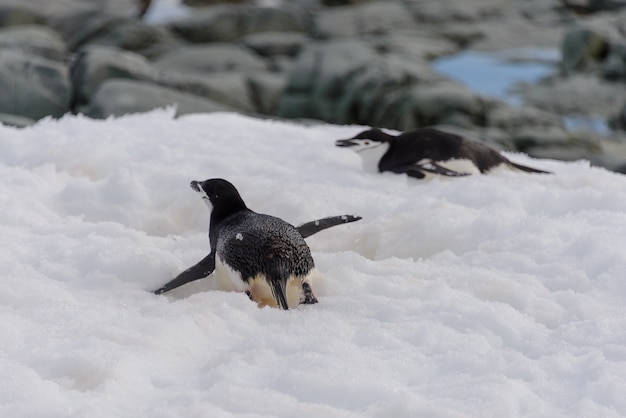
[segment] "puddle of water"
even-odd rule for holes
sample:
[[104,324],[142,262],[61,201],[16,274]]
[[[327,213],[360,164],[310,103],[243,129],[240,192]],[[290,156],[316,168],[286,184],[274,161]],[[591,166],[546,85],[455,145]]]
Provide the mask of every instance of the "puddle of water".
[[585,130],[597,133],[602,135],[606,135],[610,134],[611,130],[608,125],[606,119],[601,117],[577,116],[567,116],[562,118],[562,121],[565,128],[572,131],[579,130]]
[[[492,53],[475,51],[465,51],[455,55],[438,59],[433,62],[433,67],[439,72],[463,83],[476,93],[501,99],[512,105],[523,105],[523,100],[515,94],[514,88],[517,84],[536,82],[554,72],[560,59],[560,51],[550,49],[535,49],[531,48],[501,51]],[[610,130],[605,119],[600,117],[586,116],[562,116],[563,126],[568,130],[586,130],[603,135],[609,134]]]
[[471,90],[483,95],[499,98],[511,104],[521,104],[521,100],[510,91],[515,84],[523,82],[530,83],[535,82],[553,72],[559,59],[559,51],[544,49],[519,49],[493,53],[474,51],[465,51],[455,55],[438,59],[433,62],[434,68],[441,73],[459,81],[468,86]]

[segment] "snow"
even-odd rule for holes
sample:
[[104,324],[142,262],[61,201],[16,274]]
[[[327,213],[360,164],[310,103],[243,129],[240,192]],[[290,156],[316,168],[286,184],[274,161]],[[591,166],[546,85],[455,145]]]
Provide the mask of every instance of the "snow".
[[[492,175],[423,181],[396,175],[364,173],[358,155],[333,145],[336,139],[352,136],[364,127],[323,125],[304,126],[225,113],[190,115],[175,119],[171,109],[101,121],[75,116],[45,120],[22,130],[0,125],[1,274],[0,285],[0,416],[13,417],[291,417],[573,417],[618,417],[626,414],[626,178],[582,161],[568,163],[507,154],[512,160],[556,173],[552,175],[533,175],[504,171]],[[213,290],[210,278],[195,282],[160,297],[150,292],[208,254],[208,211],[188,182],[222,176],[235,184],[250,208],[298,224],[331,215],[356,214],[363,220],[333,228],[308,238],[320,277],[313,285],[321,302],[288,311],[258,307],[243,294]]]

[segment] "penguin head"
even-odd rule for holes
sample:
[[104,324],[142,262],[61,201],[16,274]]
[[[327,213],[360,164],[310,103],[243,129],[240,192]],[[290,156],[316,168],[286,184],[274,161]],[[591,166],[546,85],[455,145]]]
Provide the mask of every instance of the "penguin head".
[[352,138],[336,140],[335,145],[339,147],[348,148],[360,155],[362,159],[364,167],[367,171],[378,172],[378,164],[383,155],[388,151],[391,142],[394,137],[377,128],[373,128],[359,133]]
[[192,181],[190,184],[191,188],[202,195],[202,199],[211,211],[212,217],[228,216],[234,213],[247,208],[243,200],[234,185],[223,179],[216,178],[203,181]]

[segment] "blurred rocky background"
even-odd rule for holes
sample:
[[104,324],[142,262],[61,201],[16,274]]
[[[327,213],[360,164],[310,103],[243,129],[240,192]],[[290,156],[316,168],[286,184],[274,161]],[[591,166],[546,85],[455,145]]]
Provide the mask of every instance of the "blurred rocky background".
[[[565,160],[587,159],[593,164],[626,173],[626,0],[270,0],[245,1],[165,0],[0,0],[0,122],[23,128],[43,118],[58,118],[69,112],[101,119],[175,104],[178,114],[231,110],[259,117],[287,118],[307,123],[359,124],[402,130],[435,124],[486,141],[503,150],[525,152],[532,156]],[[492,93],[480,89],[495,84],[506,71],[518,71],[521,80],[506,82],[504,91]]]

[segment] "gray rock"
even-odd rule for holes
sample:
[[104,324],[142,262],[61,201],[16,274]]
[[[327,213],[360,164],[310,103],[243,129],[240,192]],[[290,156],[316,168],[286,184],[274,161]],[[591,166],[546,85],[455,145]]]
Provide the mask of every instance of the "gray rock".
[[69,110],[71,94],[71,87],[67,67],[62,63],[34,55],[13,50],[0,50],[0,112],[21,116],[36,120],[48,116],[59,117]]
[[209,75],[201,75],[173,72],[161,75],[155,82],[165,87],[169,87],[223,104],[233,109],[246,113],[252,113],[256,111],[256,107],[253,98],[253,94],[249,85],[247,76],[241,73],[233,72],[223,72],[213,73]]
[[175,106],[177,115],[192,113],[200,113],[222,111],[233,111],[230,108],[207,99],[165,87],[155,85],[151,83],[131,80],[113,79],[103,83],[97,91],[89,105],[78,110],[91,117],[103,118],[147,111],[160,107]]
[[205,73],[229,71],[236,72],[248,72],[265,71],[268,69],[268,65],[264,60],[254,53],[246,48],[234,44],[218,43],[213,44],[199,45],[194,45],[182,47],[165,54],[154,60],[154,65],[163,70],[171,70],[186,71],[198,73]]
[[416,28],[416,24],[402,3],[398,2],[378,1],[371,1],[354,5],[324,9],[315,15],[313,31],[314,36],[321,38],[351,37],[374,34],[382,34],[404,29],[410,30]]
[[98,12],[121,17],[132,17],[137,16],[138,10],[138,2],[134,0],[31,0],[2,0],[3,7],[12,10],[25,11],[33,16],[39,16],[35,21],[27,21],[22,23],[43,23],[39,19],[43,18],[45,22],[52,23],[57,19],[67,15],[82,12]]
[[500,15],[511,9],[512,2],[500,0],[481,0],[467,1],[445,0],[430,1],[420,0],[405,0],[406,5],[417,21],[432,23],[455,22],[478,21],[496,15]]
[[24,25],[22,26],[16,26],[0,30],[0,49],[12,49],[54,60],[63,60],[67,54],[66,48],[62,38],[58,33],[44,26],[36,25]]
[[259,73],[250,74],[249,83],[251,92],[257,111],[263,114],[270,115],[276,114],[279,106],[280,101],[287,84],[287,76],[275,73]]
[[[534,157],[549,158],[555,158],[563,160],[569,160],[568,155],[573,155],[582,156],[600,152],[601,148],[597,138],[585,133],[571,133],[560,127],[554,126],[550,127],[524,128],[517,131],[513,136],[513,140],[518,149]],[[562,155],[557,158],[556,153],[558,150]],[[548,152],[552,153],[552,157],[548,157]]]
[[614,43],[610,45],[608,55],[602,64],[601,71],[602,77],[608,80],[615,81],[626,81],[626,43],[618,44]]
[[491,108],[486,115],[486,122],[487,126],[499,128],[511,134],[515,134],[519,131],[530,128],[540,128],[561,127],[561,122],[559,117],[551,113],[536,108],[525,106],[510,106],[502,104]]
[[197,43],[216,42],[230,42],[237,41],[250,34],[262,32],[306,32],[308,28],[306,13],[290,8],[280,8],[260,7],[244,5],[218,5],[200,9],[191,16],[170,23],[170,27],[173,31],[189,41]]
[[92,46],[81,51],[77,56],[73,64],[71,72],[72,82],[75,87],[73,107],[81,107],[88,103],[95,92],[104,81],[115,78],[137,80],[152,81],[158,78],[157,72],[151,65],[149,61],[142,56],[134,53],[113,48],[97,46]]
[[246,36],[242,41],[245,46],[262,56],[271,57],[279,55],[294,56],[300,51],[305,43],[309,41],[308,36],[300,32],[263,32]]
[[620,111],[610,117],[608,121],[608,125],[613,129],[617,129],[626,131],[626,103]]
[[5,27],[25,25],[38,25],[45,24],[46,20],[44,16],[31,8],[16,2],[7,4],[3,2],[0,6],[0,27]]
[[614,114],[626,101],[626,83],[610,83],[590,74],[577,74],[566,78],[558,77],[536,85],[525,86],[521,93],[526,103],[552,113],[561,114],[592,115],[607,117]]
[[0,113],[0,124],[16,127],[20,128],[32,125],[36,122],[34,119],[16,115],[4,113]]
[[416,31],[400,31],[380,36],[372,36],[367,39],[376,50],[385,55],[394,54],[398,55],[408,60],[415,60],[418,64],[426,61],[430,61],[440,57],[458,52],[459,48],[457,44],[447,39],[426,34]]
[[343,123],[343,118],[338,116],[337,111],[338,102],[345,92],[347,81],[356,73],[378,59],[376,52],[361,42],[353,40],[346,40],[310,44],[300,53],[289,74],[288,84],[279,106],[278,115],[287,118],[310,118],[339,123]]
[[626,0],[562,0],[561,2],[566,6],[580,13],[594,13],[604,11],[614,11],[626,7]]
[[422,86],[418,85],[411,88],[408,98],[411,113],[418,126],[441,124],[449,124],[468,128],[474,125],[479,125],[481,121],[485,119],[486,108],[486,102],[463,85],[452,82],[445,82],[432,85]]
[[155,57],[180,45],[182,41],[164,27],[148,24],[140,20],[126,18],[99,12],[90,11],[70,14],[55,21],[55,26],[64,33],[69,49],[76,51],[86,44],[114,47],[131,51],[141,54],[147,57]]
[[584,27],[578,27],[568,31],[565,35],[561,47],[561,71],[566,75],[570,75],[579,72],[588,72],[596,69],[607,54],[609,47],[609,41],[604,35],[592,29]]

